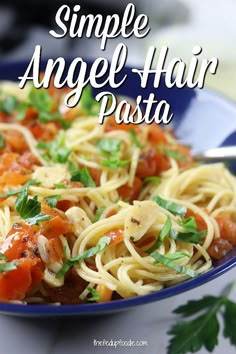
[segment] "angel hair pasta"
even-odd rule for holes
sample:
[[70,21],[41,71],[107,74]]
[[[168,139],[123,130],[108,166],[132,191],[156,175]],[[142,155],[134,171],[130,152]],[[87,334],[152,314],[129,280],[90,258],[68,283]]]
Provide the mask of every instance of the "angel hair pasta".
[[70,110],[62,104],[65,91],[51,87],[47,90],[36,90],[28,86],[20,91],[14,83],[3,82],[1,86],[0,107],[0,300],[6,302],[66,304],[75,304],[89,302],[102,302],[148,294],[199,275],[211,268],[213,259],[220,259],[236,245],[236,187],[235,178],[221,163],[211,164],[196,164],[191,156],[190,148],[179,143],[170,130],[163,130],[157,125],[118,125],[112,115],[100,126],[97,121],[98,106],[87,87],[78,106]]

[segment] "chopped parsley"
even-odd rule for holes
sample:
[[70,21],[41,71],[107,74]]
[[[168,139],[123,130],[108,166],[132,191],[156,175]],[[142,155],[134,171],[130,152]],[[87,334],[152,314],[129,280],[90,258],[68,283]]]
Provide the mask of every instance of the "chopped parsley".
[[9,96],[3,97],[1,98],[0,103],[0,111],[5,112],[3,113],[9,114],[13,113],[17,108],[18,104],[18,102],[15,96],[11,95],[7,95]]
[[45,197],[44,199],[51,208],[52,208],[56,207],[58,201],[61,197],[61,195],[53,195],[51,196]]
[[76,165],[71,162],[69,162],[69,170],[71,174],[71,179],[69,180],[76,182],[74,181],[82,183],[85,187],[96,187],[96,185],[89,172],[87,168],[85,167],[84,167],[81,169],[79,169]]
[[5,146],[5,142],[4,138],[2,134],[0,134],[0,149],[3,149]]
[[115,139],[103,138],[98,141],[96,145],[102,153],[111,154],[117,154],[120,150],[121,144],[121,140],[119,139]]
[[15,261],[8,262],[7,263],[8,259],[5,255],[0,252],[0,260],[2,261],[6,261],[6,263],[0,262],[0,273],[9,272],[7,271],[15,270],[17,267],[18,263]]
[[184,206],[182,206],[174,202],[166,200],[158,196],[155,196],[151,199],[155,202],[160,206],[165,209],[172,213],[174,215],[178,215],[183,216],[186,214],[187,210],[188,209]]
[[59,278],[65,275],[70,268],[75,265],[79,264],[79,262],[88,258],[92,257],[98,253],[104,250],[105,247],[110,244],[111,240],[111,238],[107,236],[104,236],[100,238],[96,246],[93,247],[85,251],[79,255],[79,256],[67,259],[60,271],[56,274],[56,278]]
[[87,168],[85,167],[81,169],[76,171],[71,178],[71,181],[75,181],[80,182],[86,187],[96,187],[96,185],[89,172]]
[[100,295],[97,291],[97,290],[93,288],[88,286],[87,289],[88,290],[90,295],[91,295],[93,296],[88,296],[83,299],[89,302],[94,302],[95,300],[95,302],[99,300],[100,299]]
[[[197,274],[196,272],[189,268],[181,265],[175,262],[169,257],[165,255],[165,256],[156,251],[156,252],[150,254],[151,257],[154,258],[154,264],[156,264],[160,263],[174,270],[179,273],[181,273],[187,275],[191,277],[195,277]],[[179,257],[180,258],[184,257],[183,256]],[[173,257],[172,255],[171,257]]]
[[0,260],[4,260],[7,261],[8,259],[4,254],[0,252]]
[[172,225],[170,217],[168,216],[165,223],[162,228],[156,241],[152,247],[146,251],[146,252],[150,254],[151,253],[155,251],[156,249],[160,247],[163,242],[165,237],[170,234],[171,229]]
[[56,163],[60,163],[64,164],[68,159],[69,155],[71,154],[72,150],[68,148],[64,145],[65,141],[65,133],[64,131],[60,131],[60,132],[56,139],[50,142],[39,142],[37,146],[40,149],[44,150],[44,154],[42,154],[42,157],[48,162],[52,161]]
[[130,161],[131,160],[120,160],[118,155],[120,151],[121,144],[121,140],[119,139],[115,139],[103,138],[105,139],[101,139],[97,142],[97,146],[100,150],[105,156],[106,157],[102,160],[100,164],[103,166],[110,167],[108,168],[116,169],[120,167],[124,167],[127,166]]
[[124,167],[128,165],[130,161],[131,160],[120,160],[115,156],[110,156],[109,158],[105,159],[101,162],[101,165],[112,168],[112,169],[116,169],[120,167]]
[[105,207],[101,207],[97,209],[94,217],[92,221],[92,223],[94,223],[100,220],[100,218],[102,214],[105,209]]
[[189,243],[200,244],[204,243],[200,240],[206,236],[206,231],[198,231],[196,221],[194,217],[190,217],[185,219],[181,219],[181,225],[184,229],[187,232],[178,232],[175,230],[171,230],[170,235],[171,238],[184,242]]
[[10,261],[12,262],[0,263],[0,273],[2,273],[17,269],[17,267],[18,263],[15,261]]
[[68,189],[68,187],[64,184],[59,184],[55,183],[54,186],[56,189]]
[[143,183],[153,182],[157,183],[161,183],[162,181],[160,177],[156,176],[148,176],[150,177],[146,177],[143,181]]
[[48,220],[51,216],[41,213],[41,205],[39,201],[38,200],[38,196],[34,196],[33,198],[29,198],[28,194],[26,189],[25,188],[17,198],[15,202],[15,207],[17,212],[20,216],[21,218],[25,220],[25,222],[31,225],[37,224],[42,221]]

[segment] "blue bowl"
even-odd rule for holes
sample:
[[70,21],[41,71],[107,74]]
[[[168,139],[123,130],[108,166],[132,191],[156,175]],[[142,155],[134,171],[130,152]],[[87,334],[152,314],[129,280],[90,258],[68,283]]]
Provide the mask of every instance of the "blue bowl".
[[[198,150],[219,145],[236,145],[236,134],[230,125],[236,125],[236,106],[219,95],[206,89],[202,90],[194,90],[187,88],[180,89],[176,88],[168,89],[162,79],[159,89],[153,89],[152,80],[149,81],[146,89],[140,88],[140,80],[137,75],[133,74],[130,68],[126,67],[120,75],[128,74],[128,78],[125,83],[117,90],[112,89],[108,86],[103,89],[113,92],[117,95],[128,96],[135,99],[138,95],[142,95],[145,100],[152,91],[159,100],[164,99],[169,103],[174,114],[173,122],[173,128],[178,138],[187,143],[191,143],[194,150]],[[55,306],[43,305],[23,305],[4,303],[0,303],[0,313],[11,315],[34,317],[79,316],[87,316],[110,313],[113,313],[147,303],[164,299],[179,294],[208,282],[221,275],[236,265],[236,249],[233,249],[229,254],[219,261],[214,263],[213,268],[207,272],[195,278],[148,295],[138,296],[133,298],[118,300],[106,303],[74,305]],[[0,80],[12,80],[17,81],[19,76],[25,73],[28,62],[18,62],[14,63],[0,63]],[[236,165],[231,166],[232,171],[236,171]],[[42,62],[41,70],[45,67],[45,62]],[[88,69],[92,65],[88,62]],[[69,67],[70,60],[66,63]],[[99,91],[94,90],[94,95]]]

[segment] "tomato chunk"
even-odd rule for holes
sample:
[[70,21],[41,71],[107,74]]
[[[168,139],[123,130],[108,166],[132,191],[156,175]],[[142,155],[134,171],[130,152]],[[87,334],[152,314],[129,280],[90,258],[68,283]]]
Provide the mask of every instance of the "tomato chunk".
[[108,288],[104,285],[102,284],[98,284],[96,288],[96,290],[98,293],[100,297],[97,301],[98,303],[103,302],[107,302],[112,300],[112,297],[113,291]]
[[107,236],[111,238],[111,240],[110,244],[115,245],[113,244],[117,244],[123,241],[124,239],[124,232],[123,230],[115,229],[113,230],[111,230],[106,233],[106,237]]
[[134,181],[133,186],[130,186],[127,184],[118,188],[118,193],[120,197],[124,200],[129,200],[127,201],[131,202],[136,199],[137,199],[141,189],[142,183],[140,179],[141,178],[135,177]]
[[14,224],[13,227],[8,234],[0,250],[0,252],[4,254],[10,261],[18,259],[29,256],[30,257],[37,255],[37,247],[36,240],[34,234],[34,230],[32,226],[23,223],[21,224]]
[[152,123],[154,124],[149,125],[149,131],[148,138],[149,142],[150,142],[156,146],[158,144],[166,144],[167,142],[167,140],[164,132],[159,125]]
[[222,238],[227,240],[234,246],[236,246],[236,222],[234,222],[229,214],[219,214],[221,215],[217,215],[216,218],[215,218],[219,226],[221,239]]
[[231,251],[233,247],[231,243],[227,240],[220,238],[214,240],[213,241],[207,251],[212,259],[214,259],[218,260],[224,257],[227,253]]
[[50,207],[44,204],[43,206],[42,204],[42,212],[51,216],[52,217],[48,220],[42,223],[41,229],[40,231],[47,239],[56,238],[63,234],[70,232],[71,232],[71,226],[68,221],[64,213],[54,208],[50,208]]
[[[35,285],[40,282],[43,276],[43,272],[38,268],[38,264],[39,260],[26,258],[22,258],[17,261],[17,269],[0,274],[0,301],[21,300],[25,297],[26,293],[31,289],[32,285]],[[37,278],[35,277],[33,281],[33,276],[37,273]]]
[[168,158],[164,153],[150,149],[141,153],[139,161],[137,168],[136,174],[139,178],[143,179],[152,176],[159,176],[161,172],[162,172],[170,168],[170,163]]

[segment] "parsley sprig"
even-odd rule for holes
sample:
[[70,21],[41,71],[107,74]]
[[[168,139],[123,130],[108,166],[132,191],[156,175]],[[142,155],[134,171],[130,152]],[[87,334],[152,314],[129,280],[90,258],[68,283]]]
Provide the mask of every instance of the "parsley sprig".
[[231,283],[225,290],[222,295],[218,297],[214,296],[206,296],[199,300],[190,301],[186,304],[174,310],[174,313],[181,315],[184,318],[192,318],[188,321],[180,321],[172,327],[168,333],[171,337],[168,348],[168,354],[180,354],[195,353],[204,347],[205,347],[207,351],[212,352],[218,343],[218,337],[220,329],[220,323],[219,318],[221,317],[223,325],[223,335],[230,340],[231,344],[236,346],[236,334],[235,330],[236,326],[236,303],[234,303],[229,299],[229,295],[236,283]]

